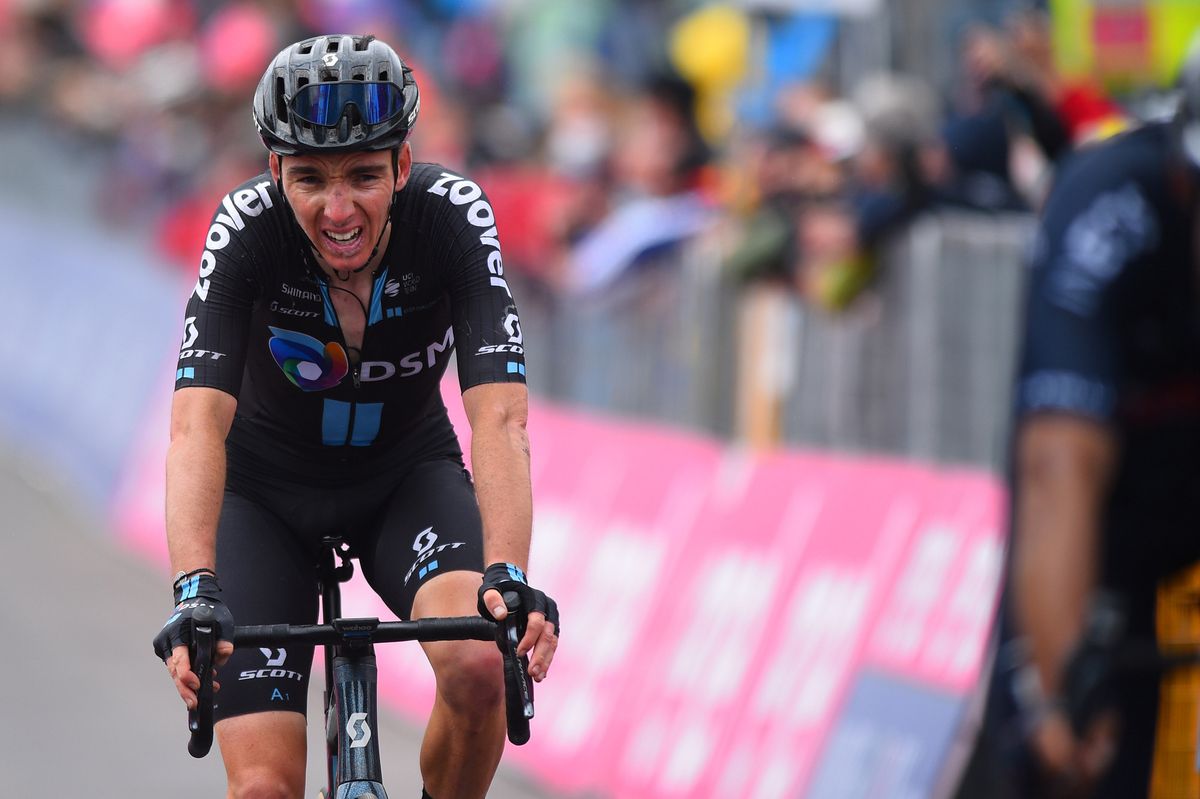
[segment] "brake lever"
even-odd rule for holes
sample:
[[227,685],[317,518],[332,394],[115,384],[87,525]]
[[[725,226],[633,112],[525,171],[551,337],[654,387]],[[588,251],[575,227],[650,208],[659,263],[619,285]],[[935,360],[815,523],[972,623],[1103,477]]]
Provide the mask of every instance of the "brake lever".
[[214,645],[214,616],[210,609],[202,606],[196,609],[191,619],[192,629],[191,642],[189,649],[191,668],[199,679],[200,683],[195,707],[188,711],[188,726],[190,734],[188,750],[194,758],[203,758],[210,751],[213,739],[213,674],[212,665]]
[[516,745],[524,745],[530,738],[530,721],[534,716],[533,682],[528,673],[528,656],[517,656],[517,648],[524,631],[524,620],[521,614],[519,597],[514,591],[502,594],[510,614],[497,626],[497,644],[503,656],[507,732],[509,741]]

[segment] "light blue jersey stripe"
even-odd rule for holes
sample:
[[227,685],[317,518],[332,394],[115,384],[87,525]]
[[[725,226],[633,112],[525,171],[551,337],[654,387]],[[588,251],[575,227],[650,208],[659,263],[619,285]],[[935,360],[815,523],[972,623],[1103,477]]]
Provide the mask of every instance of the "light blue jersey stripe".
[[368,317],[368,326],[383,320],[382,301],[383,291],[387,276],[387,270],[386,267],[376,279],[373,285],[369,316]]
[[336,327],[338,323],[334,312],[328,287],[325,283],[317,283],[323,299],[324,319],[326,324]]
[[329,446],[340,446],[345,444],[349,433],[351,403],[328,399],[324,399],[322,425],[322,444]]
[[355,413],[351,445],[356,446],[368,446],[377,438],[380,428],[383,403],[356,403],[355,408]]

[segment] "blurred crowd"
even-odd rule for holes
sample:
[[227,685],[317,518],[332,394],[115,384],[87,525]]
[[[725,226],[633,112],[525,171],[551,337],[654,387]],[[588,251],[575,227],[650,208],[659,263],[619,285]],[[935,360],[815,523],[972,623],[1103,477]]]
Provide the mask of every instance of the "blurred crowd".
[[958,33],[959,70],[944,86],[893,73],[867,77],[849,87],[830,65],[837,23],[833,18],[755,10],[756,4],[637,0],[296,0],[0,0],[0,112],[36,113],[81,145],[110,151],[105,197],[96,209],[112,222],[152,229],[167,264],[194,271],[213,207],[234,184],[265,169],[267,159],[250,122],[249,103],[264,66],[283,45],[318,32],[371,32],[392,44],[412,64],[422,92],[422,113],[413,138],[414,158],[465,171],[488,190],[500,222],[507,267],[553,293],[593,293],[689,241],[705,240],[732,281],[782,283],[825,309],[844,308],[872,278],[877,248],[918,213],[944,205],[990,213],[1035,209],[1056,161],[1072,148],[1126,124],[1120,108],[1092,84],[1056,73],[1046,12],[1033,7],[1014,13],[1001,25],[976,25]]
[[771,128],[751,137],[750,199],[744,204],[732,257],[736,270],[747,277],[772,277],[795,286],[802,295],[826,308],[844,308],[873,276],[879,247],[920,213],[944,207],[985,213],[1036,212],[1059,160],[1073,149],[1126,128],[1131,123],[1125,112],[1094,81],[1063,78],[1054,67],[1049,16],[1037,8],[1013,12],[1002,25],[975,24],[963,29],[957,40],[957,71],[940,91],[926,81],[900,74],[869,75],[838,98],[816,81],[792,86],[779,98],[779,114]]

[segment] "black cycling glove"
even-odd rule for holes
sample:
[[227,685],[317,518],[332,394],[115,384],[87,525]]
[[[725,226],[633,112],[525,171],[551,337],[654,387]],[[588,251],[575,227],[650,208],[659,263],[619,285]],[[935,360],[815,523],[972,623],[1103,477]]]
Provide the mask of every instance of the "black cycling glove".
[[1066,710],[1076,736],[1083,737],[1093,719],[1105,711],[1118,707],[1118,697],[1116,679],[1119,675],[1116,660],[1125,639],[1127,613],[1125,601],[1113,593],[1102,592],[1091,601],[1082,637],[1070,654],[1064,669],[1062,681],[1064,689]]
[[483,576],[483,581],[478,592],[478,608],[480,615],[486,618],[494,618],[482,599],[486,591],[494,589],[503,594],[510,592],[516,593],[520,599],[520,605],[517,610],[527,616],[531,612],[541,612],[554,626],[556,636],[561,634],[558,609],[555,601],[543,592],[528,585],[524,572],[516,565],[508,563],[494,563],[487,567]]
[[234,623],[231,613],[219,598],[220,590],[215,573],[204,572],[183,577],[175,585],[175,610],[155,637],[153,642],[155,654],[166,662],[176,646],[190,645],[192,616],[197,608],[204,606],[211,608],[214,618],[215,635],[218,640],[230,640],[234,629]]

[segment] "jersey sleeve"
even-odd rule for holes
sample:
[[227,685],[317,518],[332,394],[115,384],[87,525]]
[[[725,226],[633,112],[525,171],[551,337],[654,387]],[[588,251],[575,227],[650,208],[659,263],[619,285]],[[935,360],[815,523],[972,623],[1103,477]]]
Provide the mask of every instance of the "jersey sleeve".
[[260,263],[263,236],[267,222],[256,218],[276,205],[268,180],[249,181],[224,197],[214,214],[207,233],[196,284],[186,306],[183,335],[176,372],[176,389],[192,386],[214,387],[237,397],[241,386],[252,308],[261,286],[255,269]]
[[468,179],[444,170],[427,191],[440,196],[454,208],[444,216],[448,289],[451,301],[460,386],[462,390],[484,383],[505,382],[526,382],[524,339],[516,304],[505,275],[499,235],[493,210],[481,187]]
[[1120,382],[1117,322],[1120,277],[1159,245],[1159,222],[1143,185],[1136,179],[1122,176],[1120,165],[1091,158],[1066,173],[1048,200],[1034,245],[1023,347],[1015,397],[1017,418],[1038,412],[1062,412],[1106,422],[1113,416]]

